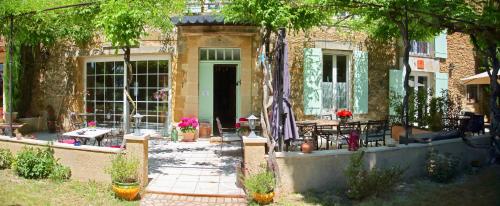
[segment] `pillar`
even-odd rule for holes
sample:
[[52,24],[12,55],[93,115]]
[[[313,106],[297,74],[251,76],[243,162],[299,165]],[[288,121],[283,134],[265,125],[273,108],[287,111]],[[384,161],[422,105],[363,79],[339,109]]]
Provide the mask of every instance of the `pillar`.
[[140,164],[138,173],[141,187],[145,187],[148,183],[148,146],[149,134],[144,134],[140,136],[137,136],[133,134],[127,134],[123,137],[126,142],[126,153],[128,157],[137,158]]

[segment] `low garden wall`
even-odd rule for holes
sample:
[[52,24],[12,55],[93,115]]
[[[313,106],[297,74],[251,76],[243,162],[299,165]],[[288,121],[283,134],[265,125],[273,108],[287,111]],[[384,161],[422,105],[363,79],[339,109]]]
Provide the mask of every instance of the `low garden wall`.
[[[111,176],[105,172],[105,169],[111,166],[111,161],[114,155],[122,152],[122,149],[118,148],[114,148],[91,146],[84,145],[80,146],[76,146],[69,144],[65,144],[56,142],[51,146],[54,150],[54,155],[62,165],[70,167],[71,171],[71,179],[82,181],[94,180],[98,182],[111,183]],[[139,159],[140,163],[139,173],[142,185],[147,184],[147,168],[148,164],[147,160],[148,136],[136,137],[129,135],[125,135],[126,146],[127,150],[124,150],[128,156],[134,156]],[[49,142],[40,140],[26,139],[19,140],[15,138],[11,138],[7,136],[0,136],[0,148],[4,148],[8,149],[14,154],[22,150],[23,147],[29,147],[40,148],[47,147]]]
[[[281,190],[286,193],[293,192],[304,192],[308,190],[324,190],[332,188],[346,188],[346,179],[344,172],[348,165],[353,152],[342,149],[341,150],[315,151],[310,154],[305,154],[298,152],[277,152],[277,160],[281,176]],[[426,176],[425,165],[430,150],[434,149],[441,153],[449,153],[461,159],[461,168],[465,168],[473,160],[480,160],[483,164],[487,159],[488,155],[488,151],[484,149],[478,149],[469,147],[460,139],[450,139],[433,142],[428,144],[415,143],[407,145],[399,145],[395,147],[375,147],[365,148],[364,165],[367,168],[386,168],[394,166],[399,166],[405,170],[404,175],[404,179]],[[472,141],[479,144],[486,144],[489,140],[489,136],[475,136]]]

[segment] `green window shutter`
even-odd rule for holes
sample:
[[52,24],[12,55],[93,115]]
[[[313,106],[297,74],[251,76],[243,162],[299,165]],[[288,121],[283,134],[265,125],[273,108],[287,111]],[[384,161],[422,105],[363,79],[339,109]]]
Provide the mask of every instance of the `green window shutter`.
[[304,114],[309,115],[317,115],[321,113],[322,103],[322,93],[321,89],[322,77],[322,52],[321,48],[304,48],[304,69],[303,73],[304,79],[304,89],[303,93],[304,99]]
[[353,113],[359,114],[368,113],[368,53],[363,51],[354,51],[354,90],[353,94],[354,96]]
[[448,73],[435,73],[435,97],[439,97],[443,95],[442,94],[443,92],[447,92],[448,88]]
[[[389,104],[394,105],[400,104],[405,93],[404,90],[404,84],[403,86],[404,80],[404,75],[403,70],[396,69],[394,70],[389,70],[389,91],[391,96],[390,101],[400,101],[398,102],[392,102]],[[397,115],[393,106],[389,107],[390,112],[389,110],[390,115]]]
[[436,36],[434,40],[435,46],[435,57],[440,58],[447,58],[447,35],[445,31],[444,31],[437,36]]

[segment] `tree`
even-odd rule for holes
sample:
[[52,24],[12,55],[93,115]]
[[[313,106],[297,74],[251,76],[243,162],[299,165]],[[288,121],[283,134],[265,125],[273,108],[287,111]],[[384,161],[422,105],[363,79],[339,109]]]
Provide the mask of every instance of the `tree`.
[[272,98],[273,89],[272,84],[271,69],[270,65],[274,65],[270,48],[271,37],[274,33],[274,37],[278,36],[278,30],[284,28],[297,31],[302,30],[306,30],[311,28],[329,22],[330,13],[320,10],[313,10],[303,7],[295,7],[287,1],[275,0],[235,0],[223,8],[223,14],[226,22],[240,23],[261,26],[261,37],[263,45],[260,48],[265,55],[259,57],[264,75],[262,81],[262,91],[263,97],[261,115],[261,124],[263,131],[263,136],[267,138],[268,142],[267,144],[269,153],[268,164],[273,171],[279,183],[279,169],[276,161],[275,150],[276,142],[272,136],[270,123],[268,113],[273,101]]
[[[140,38],[148,34],[148,31],[158,30],[164,33],[170,32],[174,26],[169,17],[182,12],[184,8],[184,0],[98,0],[99,11],[94,21],[96,25],[103,33],[106,39],[110,41],[112,45],[117,49],[122,49],[124,53],[124,60],[129,74],[132,74],[132,66],[130,63],[130,57],[131,47],[138,46]],[[129,127],[129,108],[128,103],[131,102],[134,108],[131,112],[131,115],[137,108],[129,93],[129,83],[132,82],[132,75],[128,75],[128,79],[127,83],[124,87],[124,95],[129,101],[125,104],[124,113],[124,131],[128,131]]]

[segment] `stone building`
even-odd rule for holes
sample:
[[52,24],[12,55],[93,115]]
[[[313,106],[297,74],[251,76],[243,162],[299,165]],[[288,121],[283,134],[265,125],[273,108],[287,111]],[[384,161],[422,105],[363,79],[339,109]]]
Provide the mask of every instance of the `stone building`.
[[[47,49],[41,50],[32,60],[38,63],[30,65],[31,81],[26,83],[31,92],[29,97],[23,96],[29,104],[22,115],[46,116],[49,108],[53,108],[59,121],[68,128],[73,114],[83,114],[77,117],[87,121],[94,120],[108,127],[122,127],[128,97],[135,101],[131,108],[146,116],[143,120],[143,129],[164,132],[170,123],[178,121],[183,117],[197,117],[213,124],[215,117],[219,117],[225,126],[232,126],[237,118],[260,114],[262,73],[257,63],[258,49],[261,45],[259,28],[255,26],[224,24],[223,20],[212,16],[191,16],[174,20],[176,27],[172,34],[160,34],[152,32],[149,36],[143,38],[138,47],[132,49],[132,71],[125,70],[122,52],[113,48],[104,40],[97,40],[83,49],[66,42],[61,42]],[[337,109],[346,108],[353,111],[356,118],[385,119],[389,113],[389,94],[391,90],[398,92],[402,90],[401,49],[397,42],[384,42],[373,40],[363,33],[350,31],[344,28],[318,27],[308,32],[288,32],[289,55],[288,60],[291,76],[291,102],[297,119],[307,119],[323,114],[334,113]],[[437,91],[448,89],[450,93],[462,96],[465,104],[471,104],[467,97],[472,96],[460,82],[461,78],[475,74],[476,67],[473,49],[466,35],[458,34],[447,35],[443,33],[427,43],[414,41],[410,61],[412,67],[411,82],[417,89],[430,89]],[[130,84],[129,97],[123,92],[126,81]],[[0,66],[4,60],[0,44]]]

